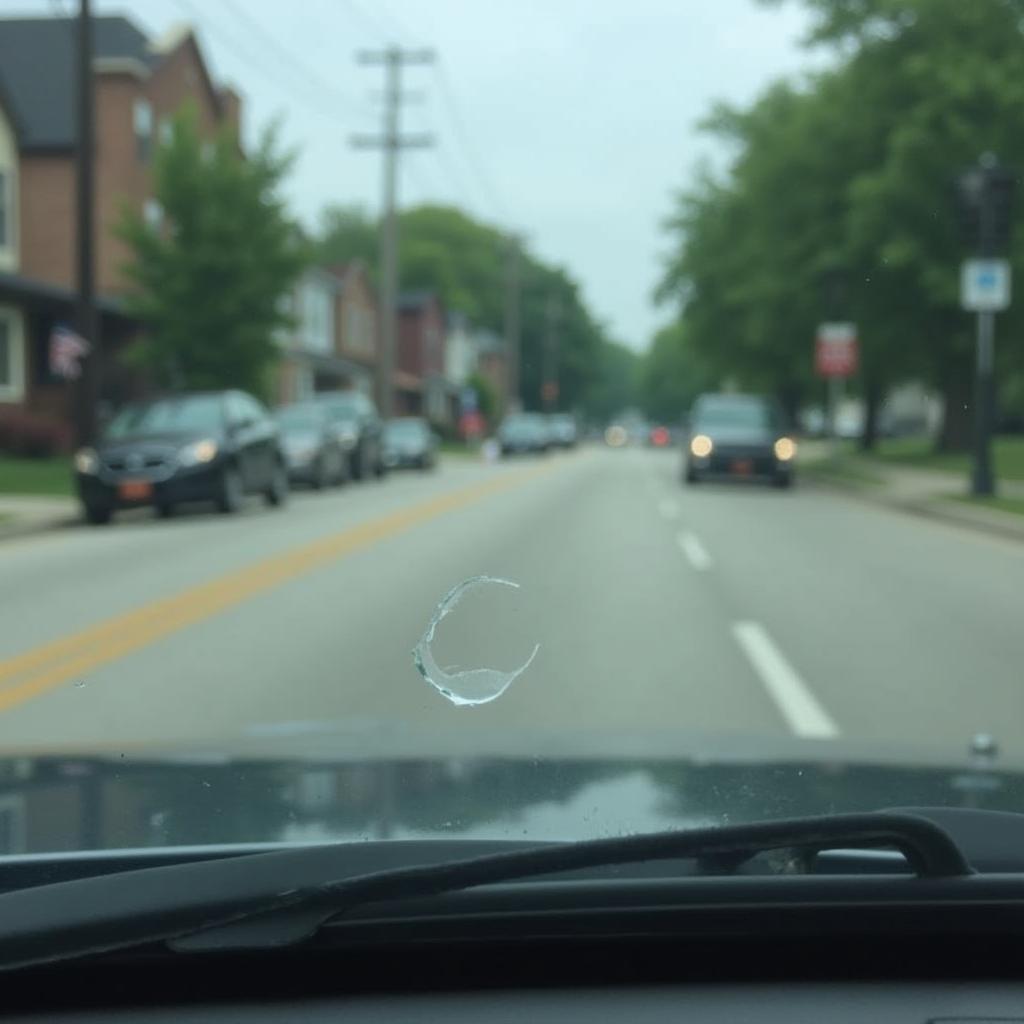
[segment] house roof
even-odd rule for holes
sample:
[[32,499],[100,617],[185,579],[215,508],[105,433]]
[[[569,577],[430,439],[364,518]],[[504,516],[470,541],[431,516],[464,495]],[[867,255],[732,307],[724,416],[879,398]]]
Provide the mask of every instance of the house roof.
[[397,306],[399,312],[403,313],[420,311],[430,304],[437,301],[436,294],[432,291],[425,289],[406,291],[399,295]]
[[[65,149],[75,146],[75,18],[52,18],[0,19],[0,90],[8,106],[22,149]],[[152,49],[146,36],[127,18],[120,16],[93,17],[94,59],[98,62],[123,61],[149,69],[163,57]]]

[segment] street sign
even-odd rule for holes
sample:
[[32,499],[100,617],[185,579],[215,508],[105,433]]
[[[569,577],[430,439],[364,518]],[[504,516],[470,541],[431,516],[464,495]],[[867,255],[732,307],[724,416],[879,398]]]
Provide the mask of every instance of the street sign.
[[820,323],[817,331],[815,349],[815,369],[819,376],[829,378],[844,378],[852,376],[856,372],[858,360],[858,345],[856,325],[851,322]]
[[983,258],[976,258],[964,261],[961,268],[961,305],[963,309],[976,312],[996,312],[1004,310],[1010,305],[1011,295],[1011,274],[1009,262],[1005,259]]
[[475,387],[467,386],[461,389],[459,394],[460,404],[460,410],[465,413],[477,411],[478,407],[478,397]]

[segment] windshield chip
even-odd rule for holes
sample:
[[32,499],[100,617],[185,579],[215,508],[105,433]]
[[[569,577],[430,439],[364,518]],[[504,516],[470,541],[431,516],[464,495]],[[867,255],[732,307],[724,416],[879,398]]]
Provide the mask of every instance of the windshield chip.
[[476,587],[487,585],[499,585],[519,589],[519,584],[502,578],[483,576],[476,576],[465,580],[450,590],[438,606],[425,632],[413,651],[413,658],[420,675],[455,706],[478,706],[492,701],[502,695],[531,664],[539,650],[539,644],[535,645],[527,660],[516,669],[509,671],[487,668],[459,670],[444,670],[435,662],[431,646],[436,630],[440,623],[457,605],[466,592]]

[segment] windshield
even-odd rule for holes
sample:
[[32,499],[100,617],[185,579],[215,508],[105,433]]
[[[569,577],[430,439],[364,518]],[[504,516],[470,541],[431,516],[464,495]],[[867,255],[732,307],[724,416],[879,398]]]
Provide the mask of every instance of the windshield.
[[770,408],[761,402],[745,400],[715,399],[707,399],[698,403],[694,410],[693,422],[696,429],[745,429],[761,431],[768,430],[773,424],[774,419]]
[[141,434],[184,434],[206,431],[220,431],[224,422],[224,398],[218,394],[166,399],[146,404],[130,406],[121,411],[109,424],[105,433],[111,440]]
[[324,419],[324,410],[315,407],[301,406],[290,406],[279,409],[275,412],[275,418],[284,432],[318,432],[322,427]]
[[385,427],[386,434],[390,439],[399,440],[419,440],[427,437],[428,429],[423,421],[415,419],[402,419],[388,422]]
[[115,3],[82,3],[14,0],[0,8],[0,853],[373,839],[563,839],[919,804],[1024,810],[1024,0],[553,0],[548,4],[402,0]]

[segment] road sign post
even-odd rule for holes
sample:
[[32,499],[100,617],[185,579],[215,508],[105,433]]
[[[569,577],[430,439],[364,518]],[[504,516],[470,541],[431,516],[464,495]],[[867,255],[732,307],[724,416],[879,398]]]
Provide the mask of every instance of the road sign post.
[[994,155],[987,153],[982,156],[977,165],[965,172],[958,181],[961,220],[966,232],[968,243],[974,246],[980,258],[966,260],[961,267],[961,308],[977,313],[974,428],[974,454],[971,478],[972,494],[989,497],[995,493],[995,479],[992,466],[991,439],[994,423],[994,341],[995,313],[1007,309],[1011,298],[1011,278],[1009,262],[993,257],[1008,245],[1011,221],[1010,209],[1015,179],[1007,168],[1000,166]]
[[858,361],[858,342],[856,325],[848,322],[827,322],[819,325],[815,341],[815,366],[817,374],[828,381],[827,418],[827,432],[835,446],[838,442],[837,421],[838,412],[844,388],[844,381],[856,372]]

